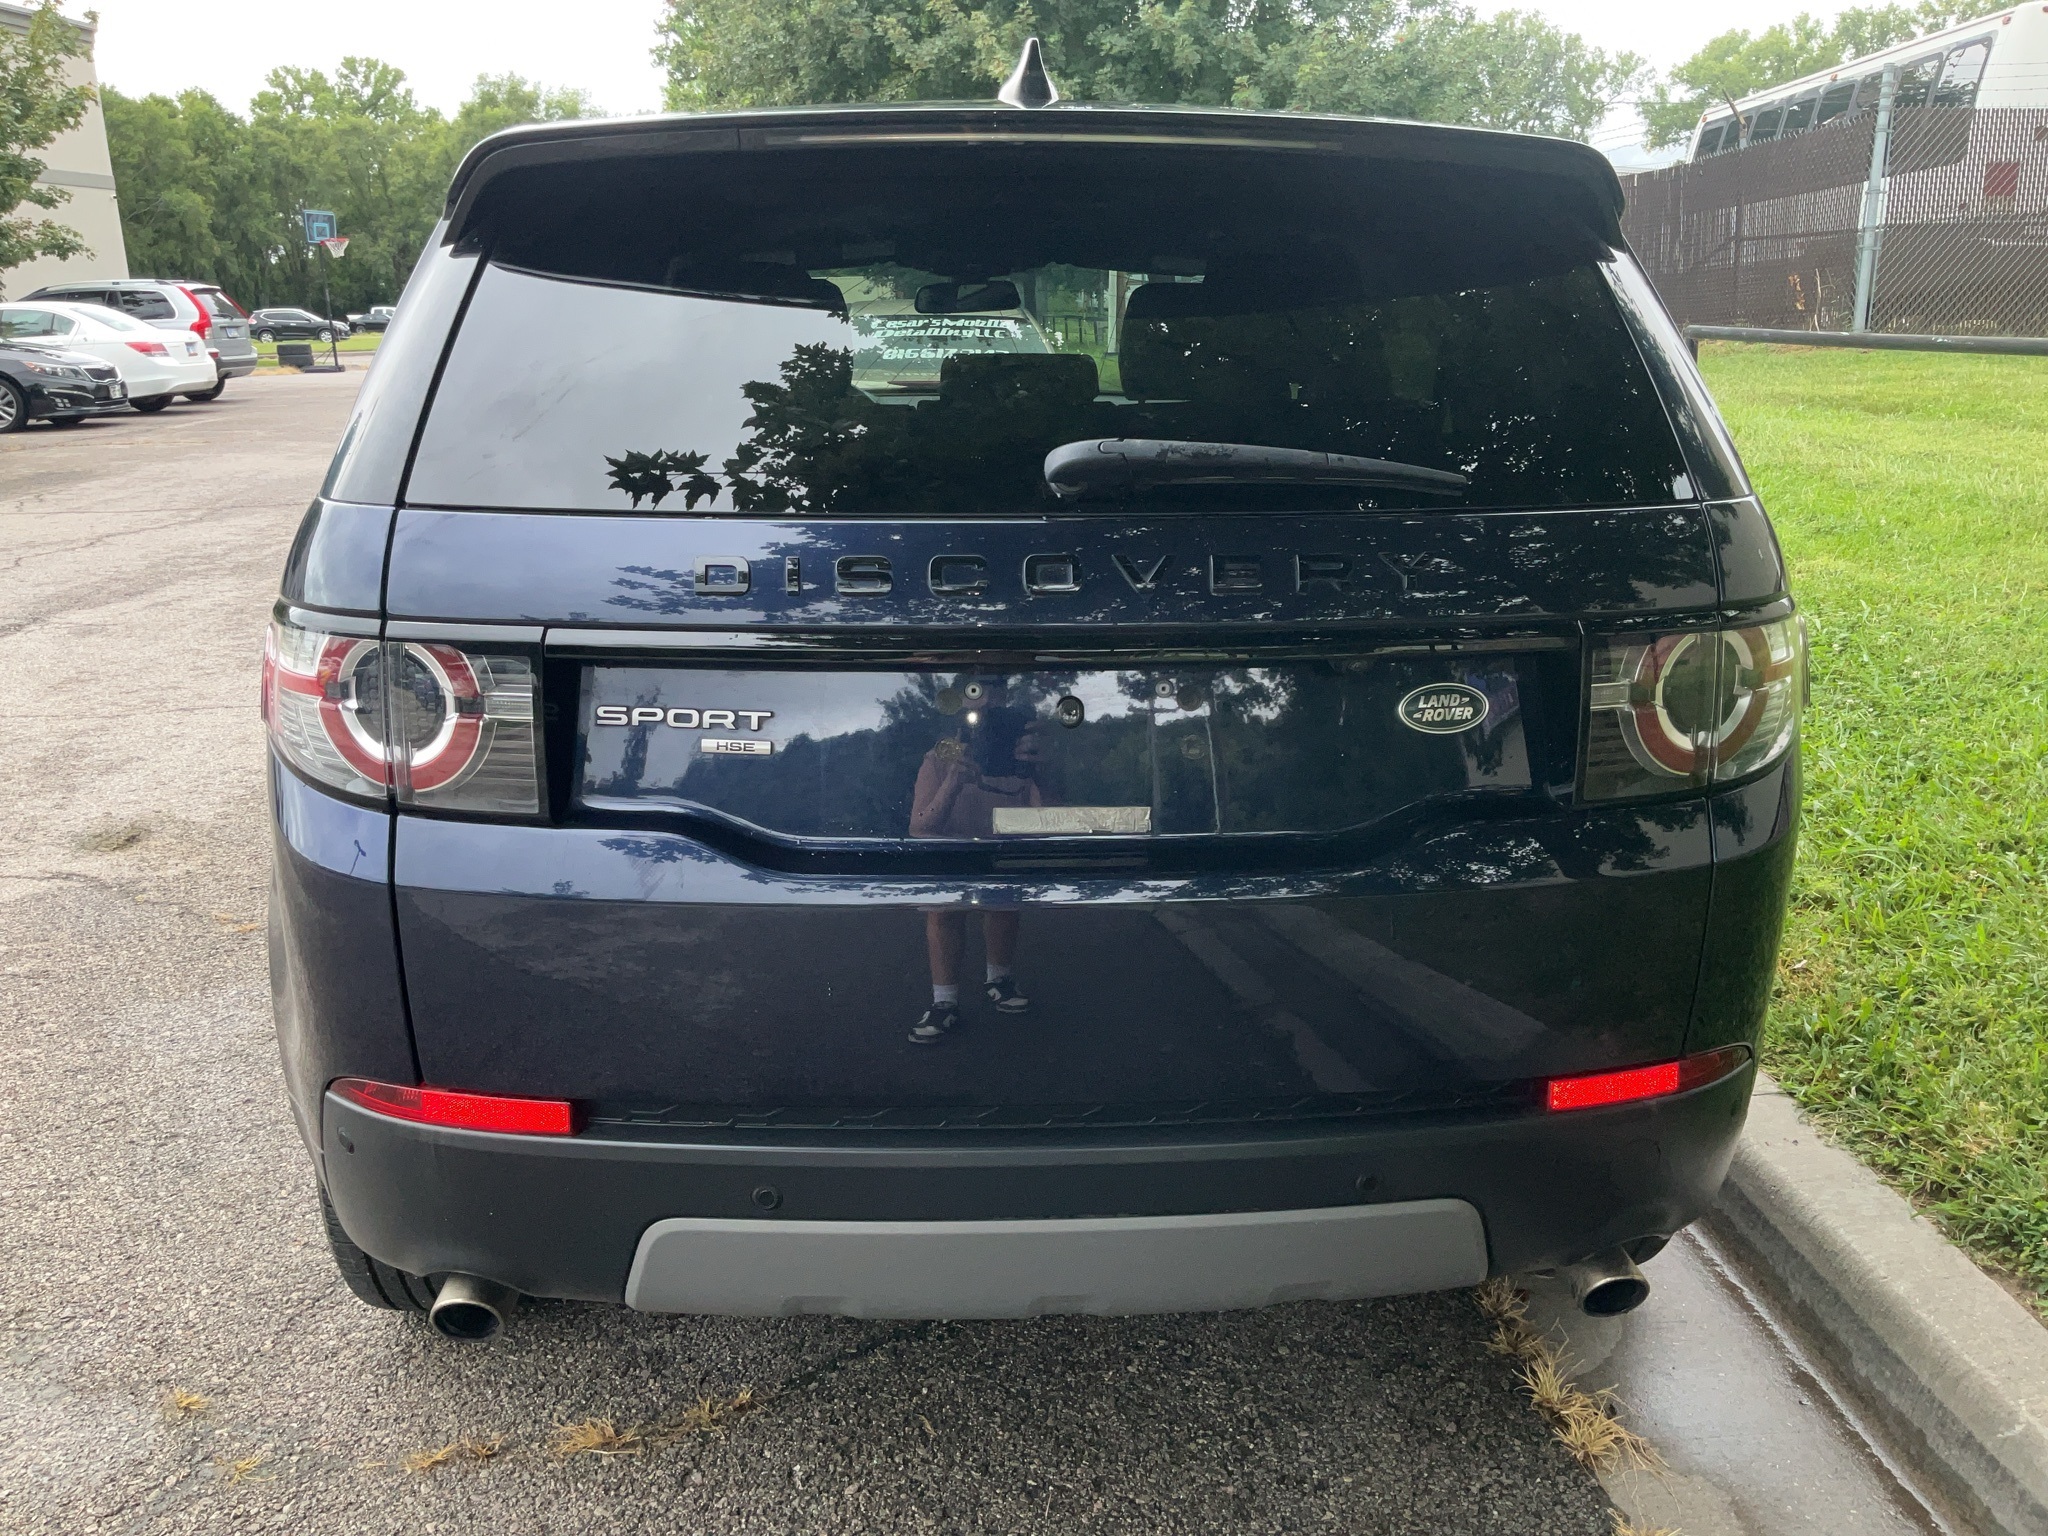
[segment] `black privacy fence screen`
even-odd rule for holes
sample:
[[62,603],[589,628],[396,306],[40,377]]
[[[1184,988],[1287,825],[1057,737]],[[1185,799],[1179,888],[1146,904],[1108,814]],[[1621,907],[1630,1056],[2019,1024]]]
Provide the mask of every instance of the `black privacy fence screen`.
[[1866,113],[1781,139],[1623,179],[1627,237],[1680,324],[1966,336],[2048,336],[2048,109],[1910,106],[1879,117]]

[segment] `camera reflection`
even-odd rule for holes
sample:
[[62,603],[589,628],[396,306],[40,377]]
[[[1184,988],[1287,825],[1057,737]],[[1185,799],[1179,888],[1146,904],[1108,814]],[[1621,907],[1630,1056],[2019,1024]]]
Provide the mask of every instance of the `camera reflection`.
[[[1007,702],[1003,689],[992,683],[970,682],[941,694],[940,709],[958,719],[957,728],[934,743],[919,765],[908,828],[913,838],[980,839],[995,836],[995,812],[1000,808],[1038,807],[1047,803],[1040,775],[1046,756],[1040,723],[1027,711]],[[913,1043],[932,1044],[946,1037],[960,1023],[960,978],[970,913],[959,907],[923,909],[933,1001],[908,1034]],[[985,967],[984,998],[997,1013],[1023,1014],[1031,1006],[1014,979],[1021,915],[1017,910],[988,910],[981,913]]]

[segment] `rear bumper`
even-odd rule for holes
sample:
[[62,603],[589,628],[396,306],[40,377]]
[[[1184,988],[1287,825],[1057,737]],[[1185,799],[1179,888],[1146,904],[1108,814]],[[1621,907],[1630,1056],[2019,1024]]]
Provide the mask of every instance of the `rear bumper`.
[[1191,1138],[890,1139],[856,1136],[665,1141],[518,1137],[440,1129],[387,1119],[327,1094],[320,1133],[327,1187],[346,1232],[370,1254],[413,1273],[472,1272],[537,1295],[736,1314],[825,1309],[874,1315],[981,1316],[1064,1310],[1129,1312],[1202,1310],[1306,1295],[1359,1296],[1472,1284],[1484,1275],[1555,1266],[1639,1237],[1673,1232],[1702,1213],[1722,1182],[1745,1114],[1753,1069],[1691,1093],[1610,1110],[1386,1123],[1370,1128]]

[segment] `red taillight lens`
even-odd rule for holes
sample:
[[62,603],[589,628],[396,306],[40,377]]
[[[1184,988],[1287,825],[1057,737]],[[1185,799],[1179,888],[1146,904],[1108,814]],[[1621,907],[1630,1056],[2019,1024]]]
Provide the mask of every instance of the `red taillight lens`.
[[1804,631],[1797,616],[1723,630],[1697,630],[1596,642],[1592,649],[1587,734],[1581,788],[1587,799],[1602,800],[1666,793],[1747,776],[1784,756],[1796,739],[1805,681]]
[[129,348],[145,355],[158,356],[168,356],[168,350],[165,344],[155,341],[129,341],[125,343]]
[[1748,1060],[1748,1050],[1741,1046],[1728,1046],[1675,1061],[1608,1072],[1549,1079],[1545,1085],[1545,1107],[1551,1111],[1567,1111],[1627,1103],[1675,1094],[1706,1085],[1732,1073]]
[[332,1084],[333,1091],[361,1108],[391,1118],[444,1127],[511,1134],[567,1136],[575,1133],[575,1111],[571,1101],[477,1094],[437,1088],[387,1084],[358,1078],[340,1078]]
[[264,665],[263,711],[274,747],[286,761],[317,782],[365,799],[386,800],[391,783],[383,691],[384,647],[374,638],[331,635],[274,622],[267,636]]
[[203,339],[209,335],[212,321],[209,305],[203,298],[188,288],[179,289],[197,308],[198,318],[190,323],[190,330]]
[[261,709],[278,756],[315,782],[379,803],[394,795],[401,806],[532,815],[540,810],[533,665],[529,656],[465,650],[447,644],[327,634],[274,620],[266,639]]

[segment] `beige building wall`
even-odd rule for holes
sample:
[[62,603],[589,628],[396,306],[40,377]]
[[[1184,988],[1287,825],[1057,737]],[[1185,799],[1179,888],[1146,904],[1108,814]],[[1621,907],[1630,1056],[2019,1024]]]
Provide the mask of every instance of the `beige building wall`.
[[[129,276],[114,179],[101,108],[95,100],[79,124],[36,155],[47,164],[40,183],[63,188],[71,200],[50,211],[28,210],[79,231],[89,251],[65,262],[39,259],[0,274],[0,294],[21,295],[61,279]],[[32,11],[17,5],[0,3],[0,28],[25,34]],[[71,61],[68,73],[73,83],[98,85],[90,52]],[[74,23],[90,35],[93,29],[81,23]]]

